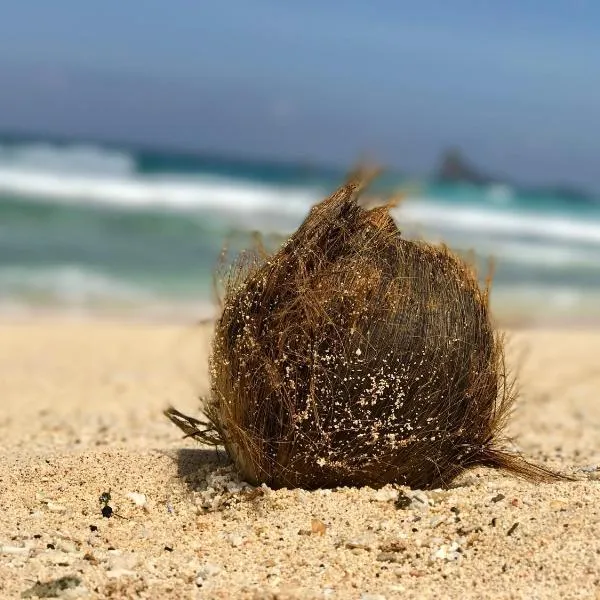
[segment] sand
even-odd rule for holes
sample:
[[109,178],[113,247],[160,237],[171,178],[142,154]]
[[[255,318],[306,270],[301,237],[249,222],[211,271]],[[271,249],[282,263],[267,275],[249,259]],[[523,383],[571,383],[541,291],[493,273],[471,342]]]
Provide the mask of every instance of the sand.
[[[198,396],[207,391],[208,328],[43,319],[0,326],[0,598],[55,594],[63,598],[332,598],[600,598],[600,330],[519,331],[511,336],[510,361],[522,364],[522,393],[510,431],[527,455],[579,478],[575,483],[531,484],[483,469],[470,471],[447,490],[428,493],[369,488],[316,491],[249,489],[239,482],[223,455],[181,437],[180,432],[160,414],[169,403],[195,414]],[[104,517],[99,496],[110,491],[111,518]]]

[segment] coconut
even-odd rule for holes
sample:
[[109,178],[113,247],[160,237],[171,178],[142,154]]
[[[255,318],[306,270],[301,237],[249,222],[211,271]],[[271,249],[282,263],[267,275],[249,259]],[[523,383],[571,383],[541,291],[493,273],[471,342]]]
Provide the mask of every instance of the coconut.
[[271,256],[258,251],[243,254],[226,276],[222,312],[215,325],[210,362],[211,395],[204,402],[205,423],[170,409],[165,414],[188,434],[206,443],[223,445],[245,481],[258,485],[308,488],[396,483],[418,488],[443,487],[468,468],[478,465],[499,468],[527,478],[545,481],[559,476],[505,449],[503,433],[515,397],[506,374],[502,339],[491,323],[488,304],[489,286],[480,287],[475,270],[446,247],[403,238],[389,212],[390,204],[365,210],[358,201],[368,178],[358,173],[327,199],[316,205],[296,232]]

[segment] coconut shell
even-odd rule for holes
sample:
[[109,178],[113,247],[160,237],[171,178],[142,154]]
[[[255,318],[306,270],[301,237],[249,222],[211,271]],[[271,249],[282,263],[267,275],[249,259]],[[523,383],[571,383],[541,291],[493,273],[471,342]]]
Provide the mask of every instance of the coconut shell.
[[187,434],[209,443],[222,443],[245,481],[272,486],[309,488],[396,483],[419,488],[443,487],[466,469],[478,465],[501,468],[532,479],[552,479],[558,476],[502,448],[502,435],[514,398],[505,371],[503,345],[490,320],[487,288],[480,288],[475,271],[446,247],[403,239],[386,205],[367,210],[358,203],[366,179],[359,174],[313,209],[297,231],[270,257],[260,252],[244,254],[231,269],[225,283],[222,313],[215,326],[210,366],[211,394],[202,408],[209,422],[190,420],[173,409],[166,412]]

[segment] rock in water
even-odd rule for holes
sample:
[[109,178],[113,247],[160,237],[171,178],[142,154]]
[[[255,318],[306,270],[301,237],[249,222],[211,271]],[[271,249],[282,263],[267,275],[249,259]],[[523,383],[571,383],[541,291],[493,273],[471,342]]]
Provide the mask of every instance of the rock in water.
[[357,203],[365,181],[357,176],[314,208],[299,229],[270,257],[245,254],[228,274],[222,314],[216,324],[210,363],[211,395],[203,408],[208,424],[169,409],[166,414],[187,433],[205,442],[223,444],[245,481],[272,486],[313,488],[349,485],[379,486],[393,482],[423,489],[444,486],[467,468],[478,465],[502,468],[533,479],[551,479],[558,476],[501,448],[500,437],[514,399],[506,379],[502,341],[489,320],[487,290],[480,289],[474,270],[446,248],[403,239],[386,206],[365,210]]

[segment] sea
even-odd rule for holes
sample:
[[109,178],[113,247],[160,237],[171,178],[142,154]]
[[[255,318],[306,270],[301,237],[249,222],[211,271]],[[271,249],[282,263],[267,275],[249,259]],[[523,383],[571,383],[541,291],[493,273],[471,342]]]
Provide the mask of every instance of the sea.
[[[346,170],[306,163],[280,163],[102,143],[28,136],[0,135],[0,315],[16,316],[61,313],[73,316],[114,316],[144,319],[202,320],[215,314],[213,275],[217,266],[229,257],[251,245],[255,232],[261,232],[274,248],[306,217],[311,206],[333,191],[344,178]],[[392,213],[404,235],[447,244],[458,252],[475,254],[484,277],[489,259],[496,263],[491,307],[499,320],[528,324],[551,321],[588,323],[600,316],[600,197],[518,188],[508,185],[447,184],[388,171],[379,182],[379,192],[404,192],[406,197]]]

